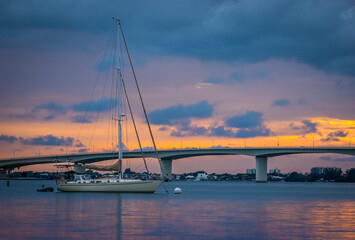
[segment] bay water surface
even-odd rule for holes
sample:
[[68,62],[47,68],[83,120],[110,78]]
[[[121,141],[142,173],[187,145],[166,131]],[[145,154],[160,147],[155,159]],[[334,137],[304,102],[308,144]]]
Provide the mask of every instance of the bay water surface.
[[[17,180],[10,180],[10,186],[6,187],[6,181],[0,181],[0,239],[355,239],[355,183],[299,183],[271,182],[264,184],[249,182],[169,182],[164,185],[170,193],[168,195],[162,185],[155,194],[76,193],[46,192],[39,192],[35,190],[43,184],[55,187],[55,181]],[[183,194],[174,196],[173,189],[178,186],[182,188]]]

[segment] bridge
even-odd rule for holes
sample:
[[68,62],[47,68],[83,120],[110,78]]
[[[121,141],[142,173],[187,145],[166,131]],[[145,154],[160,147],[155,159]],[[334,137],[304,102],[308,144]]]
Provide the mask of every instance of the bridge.
[[[197,149],[186,149],[158,150],[161,160],[163,173],[164,177],[171,179],[172,175],[172,161],[177,159],[200,156],[217,155],[245,155],[255,157],[256,163],[256,182],[267,182],[267,162],[268,158],[278,156],[294,154],[317,153],[328,153],[343,154],[355,156],[355,147],[345,147],[341,148],[337,147],[292,147],[284,148],[278,147],[276,148],[219,148]],[[47,156],[23,158],[13,158],[0,160],[0,169],[7,171],[29,165],[55,163],[93,163],[108,160],[117,159],[117,152],[107,152],[103,153],[97,153],[75,154],[67,155]],[[141,158],[141,152],[135,151],[127,151],[122,153],[124,158]],[[147,158],[156,158],[155,151],[144,151],[144,156]]]

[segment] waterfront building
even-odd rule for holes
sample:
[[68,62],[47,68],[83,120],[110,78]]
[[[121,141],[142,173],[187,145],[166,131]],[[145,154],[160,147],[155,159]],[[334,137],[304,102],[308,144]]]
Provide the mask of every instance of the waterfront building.
[[311,167],[311,172],[309,173],[316,175],[322,175],[326,173],[328,171],[337,171],[341,172],[341,168],[331,167],[313,167],[312,169]]
[[246,174],[256,174],[256,169],[254,168],[252,169],[246,169]]
[[198,173],[197,178],[196,176],[196,180],[207,180],[208,175],[205,173]]
[[273,169],[269,169],[269,174],[280,174],[281,173],[279,169],[277,168]]
[[187,180],[192,180],[196,178],[192,175],[189,175],[184,178]]
[[320,175],[324,174],[324,167],[312,167],[310,172],[311,174]]

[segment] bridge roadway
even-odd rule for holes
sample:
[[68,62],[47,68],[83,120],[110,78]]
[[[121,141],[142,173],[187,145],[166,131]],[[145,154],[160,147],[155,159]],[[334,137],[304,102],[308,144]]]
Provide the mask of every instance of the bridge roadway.
[[[284,148],[278,147],[276,148],[219,148],[197,149],[184,149],[162,150],[158,151],[162,163],[163,173],[166,178],[171,179],[172,171],[172,160],[191,157],[213,155],[244,155],[256,157],[256,182],[267,182],[267,159],[271,157],[294,154],[315,153],[330,153],[351,155],[355,156],[355,147],[345,147],[341,148],[337,147],[292,147]],[[9,170],[23,166],[39,164],[58,163],[91,163],[114,159],[117,159],[117,152],[105,152],[103,153],[92,153],[67,155],[45,156],[22,158],[18,158],[4,159],[0,160],[0,169]],[[123,158],[141,158],[141,153],[137,151],[128,151],[123,153]],[[156,158],[155,151],[144,151],[144,156],[147,158]]]

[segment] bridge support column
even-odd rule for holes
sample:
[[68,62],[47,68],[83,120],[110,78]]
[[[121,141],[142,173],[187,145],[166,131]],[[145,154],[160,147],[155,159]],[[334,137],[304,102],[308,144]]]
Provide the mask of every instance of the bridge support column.
[[256,156],[256,182],[261,183],[266,183],[267,181],[267,157],[261,156]]
[[[11,173],[11,169],[8,169],[7,174],[7,187],[11,186],[10,185],[10,181],[9,180]],[[5,171],[6,171],[6,170],[5,169]]]
[[169,160],[161,160],[161,163],[163,172],[161,173],[163,177],[169,180],[172,180],[172,159],[167,159]]

